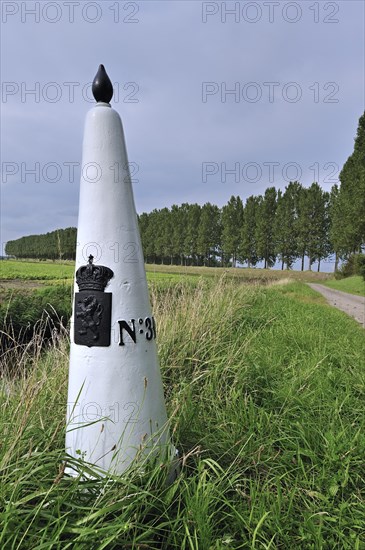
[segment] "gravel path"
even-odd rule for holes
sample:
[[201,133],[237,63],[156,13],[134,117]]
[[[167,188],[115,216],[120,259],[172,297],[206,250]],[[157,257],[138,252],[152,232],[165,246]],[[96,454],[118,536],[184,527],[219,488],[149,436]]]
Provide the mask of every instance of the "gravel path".
[[353,317],[365,328],[365,297],[355,295],[332,289],[328,287],[318,284],[309,283],[309,286],[323,295],[330,305],[334,306]]

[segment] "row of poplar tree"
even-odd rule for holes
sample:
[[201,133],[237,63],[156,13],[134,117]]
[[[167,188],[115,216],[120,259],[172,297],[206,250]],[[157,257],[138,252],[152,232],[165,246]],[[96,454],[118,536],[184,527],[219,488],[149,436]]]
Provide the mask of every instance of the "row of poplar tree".
[[[221,209],[209,202],[203,205],[193,204],[172,205],[171,209],[165,208],[142,214],[139,218],[143,249],[147,263],[165,263],[187,265],[226,266],[246,263],[249,267],[254,266],[263,261],[265,268],[272,267],[279,259],[283,267],[290,268],[297,259],[301,257],[301,268],[304,269],[304,260],[307,255],[310,269],[316,260],[319,268],[321,260],[336,252],[339,259],[342,255],[340,250],[336,249],[334,234],[334,203],[339,195],[339,188],[335,185],[330,193],[324,192],[316,182],[307,189],[297,182],[291,182],[283,192],[272,187],[267,188],[264,195],[248,197],[244,204],[239,196],[232,196],[226,205]],[[351,246],[342,254],[353,252]]]
[[48,259],[55,260],[74,260],[76,255],[76,236],[77,232],[76,228],[59,229],[45,234],[24,236],[18,239],[6,242],[5,252],[8,256],[12,256],[18,258],[39,259],[44,260]]
[[[340,186],[334,185],[330,192],[326,192],[315,182],[307,189],[298,182],[290,182],[284,192],[273,187],[268,187],[263,195],[248,197],[244,204],[240,196],[232,196],[226,205],[221,208],[210,203],[202,205],[186,203],[141,214],[139,220],[144,255],[147,263],[163,263],[189,265],[227,266],[239,263],[254,266],[263,261],[265,267],[272,267],[279,259],[282,267],[291,268],[295,261],[300,257],[302,270],[307,256],[309,270],[314,262],[318,262],[318,271],[322,260],[334,254],[336,270],[338,261],[362,250],[365,245],[365,112],[360,119],[353,153],[346,162],[340,174]],[[25,237],[6,243],[6,254],[18,257],[61,259],[74,259],[76,248],[76,228],[67,228],[42,235]]]

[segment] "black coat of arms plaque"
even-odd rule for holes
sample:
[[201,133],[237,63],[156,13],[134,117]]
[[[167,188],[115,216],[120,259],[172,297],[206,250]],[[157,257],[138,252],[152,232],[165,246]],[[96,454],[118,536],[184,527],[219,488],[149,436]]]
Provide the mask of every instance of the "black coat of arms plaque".
[[109,281],[114,275],[112,270],[104,266],[93,264],[93,256],[89,256],[88,264],[79,268],[76,273],[76,281],[79,288],[79,292],[75,293],[74,322],[74,340],[76,344],[90,347],[94,346],[105,347],[110,345],[111,333],[111,314],[112,294],[103,292]]

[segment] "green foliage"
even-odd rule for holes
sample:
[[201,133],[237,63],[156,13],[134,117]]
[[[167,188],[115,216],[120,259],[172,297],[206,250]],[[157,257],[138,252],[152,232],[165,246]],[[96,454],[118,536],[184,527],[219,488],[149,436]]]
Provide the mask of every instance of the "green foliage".
[[66,260],[74,260],[76,249],[76,228],[68,228],[64,229],[59,229],[49,233],[40,235],[31,235],[15,240],[6,242],[5,251],[7,255],[23,258],[53,259]]
[[343,277],[349,277],[355,275],[359,275],[364,276],[365,268],[365,254],[351,254],[342,265],[340,272]]
[[276,237],[276,250],[282,263],[282,269],[286,263],[287,270],[291,268],[299,254],[298,232],[299,230],[298,226],[299,206],[300,196],[302,189],[301,183],[296,182],[290,182],[283,195],[280,191],[278,197],[275,233]]
[[202,207],[196,204],[189,204],[185,203],[180,206],[173,205],[170,211],[167,207],[160,210],[155,209],[150,214],[144,213],[139,216],[139,224],[145,260],[150,263],[189,264],[197,265],[202,262],[198,257],[198,235],[200,224],[200,220]]
[[256,235],[259,203],[259,197],[249,196],[246,202],[243,213],[243,222],[241,232],[241,239],[239,249],[239,258],[241,262],[248,262],[248,267],[256,265],[259,260],[257,249]]
[[277,203],[277,195],[275,187],[271,187],[266,189],[264,197],[259,198],[258,211],[256,229],[256,233],[257,255],[264,260],[264,268],[272,267],[275,263],[277,254],[276,252],[275,231],[275,226]]
[[344,279],[344,276],[341,271],[337,270],[334,272],[334,276],[335,280],[340,280]]
[[297,220],[298,242],[298,250],[302,259],[302,271],[304,268],[304,257],[307,255],[309,259],[309,269],[312,269],[312,264],[315,260],[319,261],[329,255],[330,251],[328,231],[329,231],[329,215],[328,210],[329,194],[324,192],[317,183],[313,183],[309,188],[301,188],[299,191],[299,196]]
[[326,305],[323,299],[306,286],[298,283],[260,288],[232,283],[222,279],[212,284],[173,284],[151,297],[158,326],[159,353],[172,434],[181,456],[181,474],[172,485],[166,487],[167,464],[137,465],[122,476],[91,480],[71,479],[64,472],[64,448],[68,361],[67,341],[62,340],[46,353],[29,359],[31,366],[23,378],[2,378],[0,430],[3,437],[0,452],[0,548],[37,548],[45,550],[83,548],[107,549],[136,548],[194,550],[253,548],[363,548],[365,540],[365,498],[363,478],[363,459],[365,451],[364,388],[364,341],[362,329],[346,315]]
[[332,211],[331,238],[334,250],[341,257],[345,257],[352,253],[361,251],[361,247],[365,245],[365,113],[360,117],[354,147],[354,151],[347,160],[340,174],[341,185],[339,190],[335,189],[332,198]]
[[340,271],[343,277],[349,277],[355,274],[355,255],[353,254],[349,256],[349,257],[343,264]]
[[201,211],[201,206],[197,204],[193,204],[188,207],[184,229],[184,246],[185,264],[189,261],[194,265],[198,265],[198,229],[200,225]]
[[243,219],[243,206],[242,201],[239,196],[236,197],[232,196],[226,205],[222,209],[222,245],[223,255],[226,259],[226,265],[232,258],[232,264],[235,268],[237,260],[241,237],[241,230]]
[[200,222],[198,231],[197,244],[198,253],[203,259],[203,265],[210,265],[215,263],[215,256],[219,255],[221,244],[221,216],[220,209],[216,206],[209,203],[204,204],[201,210]]
[[363,277],[363,278],[365,282],[365,254],[358,254],[356,257],[356,273]]

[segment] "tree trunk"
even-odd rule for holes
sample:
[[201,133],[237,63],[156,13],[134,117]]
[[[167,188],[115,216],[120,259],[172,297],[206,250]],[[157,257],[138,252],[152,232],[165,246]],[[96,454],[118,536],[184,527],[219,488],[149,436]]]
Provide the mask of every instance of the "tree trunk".
[[319,257],[318,263],[318,267],[317,272],[320,272],[320,268],[321,260]]
[[305,255],[303,252],[301,266],[301,271],[304,271],[304,263]]
[[339,259],[338,258],[337,251],[335,254],[335,261],[334,272],[336,273],[338,270]]
[[311,271],[312,271],[312,259],[309,255],[309,263],[308,270]]
[[267,258],[265,258],[264,261],[264,269],[267,269]]
[[282,260],[281,270],[284,270],[284,260]]

